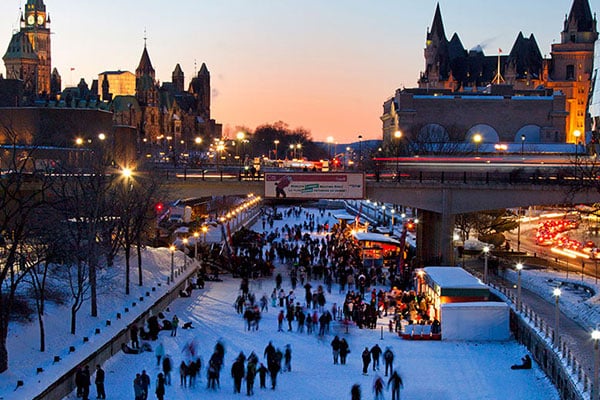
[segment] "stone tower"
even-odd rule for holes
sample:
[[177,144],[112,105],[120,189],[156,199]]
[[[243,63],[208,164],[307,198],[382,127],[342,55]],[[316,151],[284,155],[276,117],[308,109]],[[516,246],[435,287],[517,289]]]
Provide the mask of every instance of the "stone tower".
[[596,18],[592,15],[588,0],[574,0],[569,13],[565,18],[560,43],[553,44],[551,48],[551,57],[548,68],[547,86],[563,92],[567,99],[567,108],[569,113],[566,130],[566,141],[572,143],[584,140],[584,135],[590,128],[586,118],[586,112],[593,65],[594,44],[598,37],[598,32],[596,26]]
[[172,82],[176,93],[182,93],[184,90],[184,74],[179,63],[178,63],[175,68],[172,74]]
[[[27,95],[43,96],[51,94],[51,32],[49,27],[50,19],[43,0],[27,0],[24,13],[21,17],[21,30],[13,35],[7,51],[3,58],[6,67],[8,79],[22,79],[24,83],[24,88]],[[32,74],[32,68],[36,71]]]

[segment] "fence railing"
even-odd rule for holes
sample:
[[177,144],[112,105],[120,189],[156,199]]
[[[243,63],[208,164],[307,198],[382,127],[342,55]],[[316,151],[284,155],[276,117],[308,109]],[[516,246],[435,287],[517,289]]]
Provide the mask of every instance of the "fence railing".
[[546,322],[531,308],[521,301],[521,311],[517,310],[517,299],[514,289],[499,286],[489,283],[494,293],[511,305],[511,314],[510,319],[511,329],[515,335],[516,340],[526,346],[536,361],[557,388],[562,400],[591,400],[592,379],[589,373],[576,358],[574,353],[565,341],[558,337],[558,345],[554,346],[554,339],[555,331],[553,325]]

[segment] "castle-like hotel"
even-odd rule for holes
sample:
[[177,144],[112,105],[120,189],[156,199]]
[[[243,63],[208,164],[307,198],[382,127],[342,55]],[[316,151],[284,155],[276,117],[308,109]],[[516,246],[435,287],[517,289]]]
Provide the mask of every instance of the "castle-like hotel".
[[439,4],[436,8],[432,24],[426,35],[425,56],[425,69],[418,79],[418,87],[397,89],[393,97],[384,102],[382,119],[384,142],[393,146],[395,132],[399,130],[416,147],[426,147],[432,143],[459,142],[471,142],[475,134],[481,136],[483,143],[576,143],[583,140],[590,127],[586,113],[593,69],[594,45],[598,37],[596,18],[592,15],[588,0],[574,0],[569,13],[564,20],[560,43],[552,44],[550,58],[543,58],[533,33],[528,38],[519,31],[511,51],[494,56],[485,56],[480,46],[467,51],[456,33],[448,40],[445,31]]
[[212,138],[221,136],[221,125],[211,119],[211,93],[210,74],[206,65],[202,64],[201,68],[185,90],[185,75],[178,63],[175,67],[171,81],[158,84],[147,48],[145,43],[139,64],[134,74],[127,71],[107,71],[100,73],[90,86],[82,79],[76,87],[62,89],[60,73],[51,67],[51,40],[50,17],[43,0],[28,0],[20,17],[20,30],[13,34],[3,59],[6,69],[6,77],[0,76],[0,123],[19,131],[20,141],[30,144],[40,145],[71,146],[76,137],[82,137],[86,142],[96,137],[98,133],[108,133],[116,126],[130,126],[137,131],[137,140],[147,150],[154,148],[178,154],[192,148],[198,148],[199,137],[207,144]]

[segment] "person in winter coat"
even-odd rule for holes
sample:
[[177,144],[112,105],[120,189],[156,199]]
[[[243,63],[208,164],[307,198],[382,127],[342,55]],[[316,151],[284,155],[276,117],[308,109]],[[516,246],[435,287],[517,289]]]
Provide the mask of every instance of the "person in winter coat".
[[284,312],[282,308],[279,313],[277,318],[278,324],[278,332],[282,332],[282,325],[284,318]]
[[167,354],[162,360],[162,369],[165,379],[165,384],[167,385],[171,385],[171,374],[172,366],[170,357]]
[[360,385],[358,384],[354,384],[351,389],[351,400],[361,400],[361,394]]
[[400,400],[400,389],[403,388],[403,383],[402,379],[398,373],[397,371],[394,371],[388,381],[388,388],[389,388],[391,384],[392,392],[392,400]]
[[145,370],[142,370],[142,373],[140,377],[142,387],[143,391],[143,400],[147,400],[148,396],[148,393],[150,385],[150,379]]
[[164,346],[162,342],[159,342],[155,349],[155,355],[157,359],[157,366],[160,366],[161,360],[163,356],[164,358],[165,352]]
[[135,400],[143,400],[144,394],[144,392],[141,379],[141,376],[138,372],[133,382],[133,385]]
[[368,367],[371,361],[371,354],[369,349],[366,346],[362,353],[363,371],[363,375],[367,375]]
[[384,381],[383,380],[380,376],[376,376],[376,377],[373,384],[373,390],[375,394],[375,400],[383,400]]
[[165,390],[165,379],[163,373],[159,373],[157,377],[157,380],[155,392],[156,395],[158,400],[164,400]]
[[373,371],[375,371],[379,369],[379,361],[382,351],[378,344],[375,344],[370,350],[372,360],[373,364]]
[[83,371],[82,376],[82,388],[81,390],[82,396],[81,396],[83,400],[89,400],[89,396],[91,381],[89,366],[86,365]]
[[346,362],[347,354],[351,353],[350,352],[349,346],[345,338],[340,339],[340,348],[339,352],[340,356],[340,363],[345,366]]
[[261,363],[258,369],[259,376],[260,380],[260,387],[261,389],[266,388],[266,375],[268,371],[268,369],[263,365],[265,364]]
[[182,361],[179,368],[180,378],[180,385],[184,387],[184,388],[187,387],[188,365],[183,361]]
[[387,347],[383,355],[384,356],[385,366],[385,376],[388,376],[388,369],[390,373],[390,375],[393,371],[393,366],[394,354],[391,349]]
[[138,333],[139,331],[137,325],[136,326],[135,324],[131,326],[130,331],[131,347],[135,349],[138,348],[139,348],[139,337]]
[[291,347],[288,343],[285,348],[284,357],[284,366],[283,371],[286,371],[291,372],[291,366],[292,352]]
[[176,336],[177,332],[177,329],[179,322],[178,316],[174,315],[171,322],[172,325],[171,336]]
[[231,370],[231,374],[234,381],[234,393],[241,393],[241,383],[244,376],[245,370],[244,361],[242,358],[238,357],[232,365]]
[[336,335],[332,341],[331,344],[333,356],[333,361],[334,365],[338,364],[339,355],[340,351],[340,341],[338,336]]
[[96,367],[95,386],[96,384],[97,399],[106,399],[105,389],[104,385],[105,377],[105,372],[101,367],[99,364]]
[[256,360],[253,358],[249,358],[249,359],[246,370],[246,387],[247,395],[250,396],[254,394],[253,390],[256,373]]

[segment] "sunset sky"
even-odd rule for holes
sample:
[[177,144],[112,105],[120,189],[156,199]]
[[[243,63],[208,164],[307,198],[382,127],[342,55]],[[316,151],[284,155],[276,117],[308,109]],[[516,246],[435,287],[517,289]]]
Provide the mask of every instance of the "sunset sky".
[[[146,0],[44,0],[52,20],[52,64],[62,74],[63,86],[77,83],[82,76],[90,84],[100,71],[117,69],[135,71],[144,46],[144,29],[147,33],[147,45],[158,79],[169,82],[176,63],[180,63],[186,78],[186,87],[195,71],[204,61],[211,73],[212,90],[212,117],[224,125],[224,132],[232,131],[238,124],[254,129],[257,125],[283,120],[292,128],[301,126],[311,131],[315,141],[331,136],[341,143],[357,140],[358,134],[367,139],[380,139],[382,104],[399,87],[414,87],[424,64],[423,51],[427,29],[431,24],[437,0]],[[559,42],[565,16],[570,9],[573,0],[507,0],[496,2],[476,0],[441,0],[440,5],[448,39],[456,31],[467,49],[481,44],[486,54],[497,54],[499,48],[508,53],[520,30],[528,37],[533,32],[543,55],[548,55],[552,42]],[[26,0],[1,0],[0,5],[0,49],[3,55],[18,24],[19,8]],[[592,13],[596,11],[599,0],[591,0]]]

